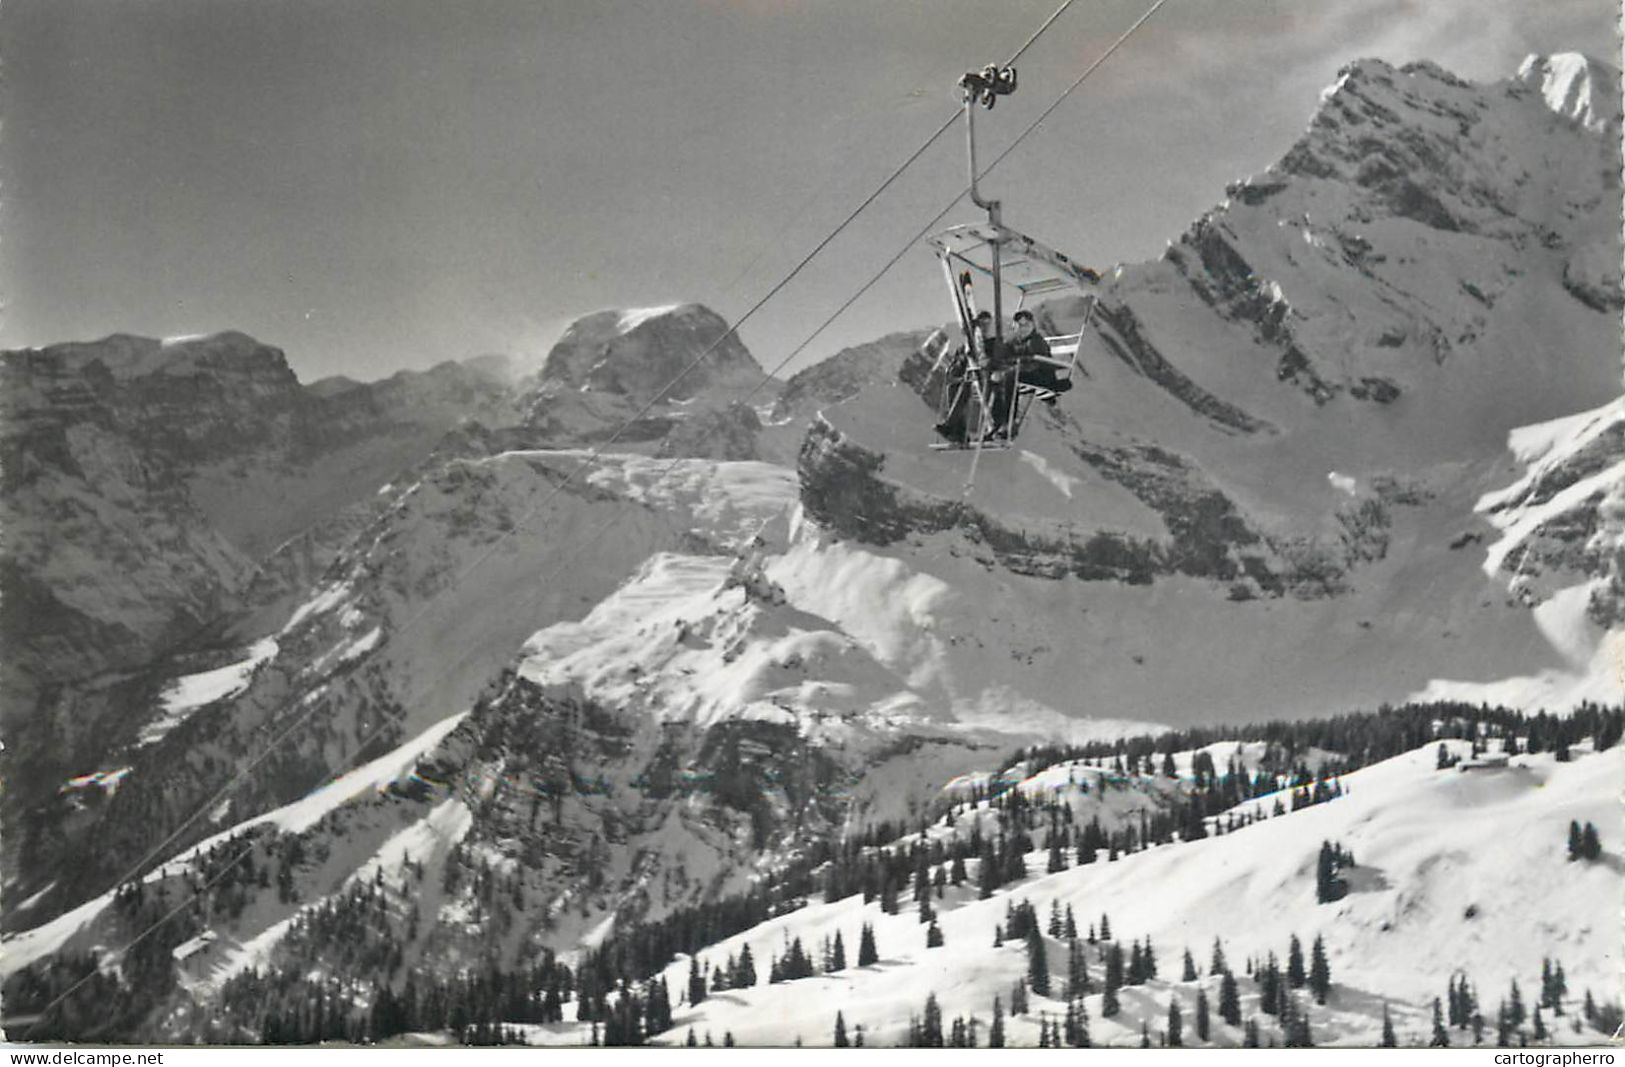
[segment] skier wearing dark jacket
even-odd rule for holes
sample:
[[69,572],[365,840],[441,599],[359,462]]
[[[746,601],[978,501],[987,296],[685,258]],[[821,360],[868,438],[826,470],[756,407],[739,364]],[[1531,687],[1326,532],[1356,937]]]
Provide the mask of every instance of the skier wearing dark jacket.
[[1036,361],[1034,357],[1051,358],[1048,342],[1035,328],[1034,318],[1031,312],[1024,309],[1015,313],[1014,320],[1015,337],[1007,345],[1009,352],[1019,363],[1018,379],[1020,383],[1060,393],[1071,389],[1071,382],[1058,377],[1054,364]]

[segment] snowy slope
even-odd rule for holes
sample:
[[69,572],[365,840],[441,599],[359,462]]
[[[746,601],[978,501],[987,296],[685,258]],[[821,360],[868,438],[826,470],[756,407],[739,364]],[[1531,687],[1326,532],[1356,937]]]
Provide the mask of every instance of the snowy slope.
[[[1189,947],[1205,976],[1211,942],[1219,937],[1242,986],[1244,1018],[1256,1014],[1257,988],[1241,974],[1245,960],[1275,951],[1284,960],[1289,937],[1325,937],[1335,986],[1327,1007],[1308,1006],[1317,1044],[1376,1045],[1384,1002],[1390,1002],[1402,1044],[1426,1044],[1429,1004],[1458,969],[1471,977],[1492,1020],[1494,1002],[1516,978],[1532,1004],[1544,956],[1563,962],[1573,1003],[1589,988],[1602,1000],[1614,995],[1619,971],[1617,858],[1578,867],[1563,858],[1570,819],[1614,828],[1617,784],[1625,774],[1625,753],[1618,749],[1559,765],[1548,755],[1515,757],[1510,768],[1483,772],[1437,771],[1433,745],[1348,775],[1346,796],[1217,837],[1168,846],[1045,876],[1041,851],[1028,856],[1029,880],[978,901],[970,883],[937,903],[946,945],[929,951],[911,905],[893,917],[856,897],[811,905],[710,947],[699,955],[712,965],[750,944],[760,972],[793,935],[812,948],[839,929],[851,960],[861,923],[873,923],[882,962],[872,967],[717,994],[695,1008],[679,1008],[663,1043],[681,1043],[689,1026],[718,1040],[729,1031],[741,1045],[829,1044],[837,1009],[849,1030],[862,1023],[869,1045],[898,1044],[929,993],[936,993],[945,1017],[976,1015],[985,1036],[994,995],[1005,998],[1027,964],[1019,942],[994,950],[991,936],[1010,899],[1029,899],[1044,919],[1052,900],[1073,908],[1081,925],[1107,914],[1118,939],[1153,938],[1161,979],[1123,992],[1124,1014],[1103,1020],[1100,993],[1085,998],[1096,1044],[1138,1045],[1142,1018],[1161,1031],[1171,995],[1182,1001],[1190,1045],[1197,984],[1217,1003],[1217,978],[1178,982],[1180,952]],[[1357,857],[1349,897],[1327,905],[1315,903],[1315,851],[1321,839],[1336,840]],[[1010,1044],[1036,1045],[1038,1012],[1061,1017],[1065,1002],[1032,997],[1033,1014],[1007,1022]],[[1057,986],[1064,981],[1065,945],[1049,938],[1048,955]],[[1576,1035],[1564,1021],[1554,1028],[1556,1043],[1594,1043],[1600,1034]],[[687,985],[686,957],[664,972],[674,996]],[[1215,1019],[1213,1045],[1238,1045],[1241,1034]],[[1618,857],[1618,834],[1604,828],[1606,856]],[[1100,961],[1091,953],[1090,972],[1100,982]]]

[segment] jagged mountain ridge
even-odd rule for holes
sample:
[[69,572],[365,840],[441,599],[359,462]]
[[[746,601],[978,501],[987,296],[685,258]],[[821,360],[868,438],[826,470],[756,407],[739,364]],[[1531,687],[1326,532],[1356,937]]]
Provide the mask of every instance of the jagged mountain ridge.
[[[24,897],[46,882],[56,856],[74,856],[81,831],[109,841],[74,878],[107,877],[212,790],[235,752],[303,695],[297,658],[310,649],[285,633],[274,634],[284,647],[235,668],[258,681],[236,717],[211,715],[167,737],[192,706],[169,712],[164,680],[231,664],[244,646],[278,628],[303,599],[377,540],[379,521],[424,482],[465,497],[426,527],[432,538],[474,533],[470,553],[485,547],[471,521],[508,521],[480,511],[464,459],[496,456],[515,447],[601,443],[643,394],[626,390],[667,367],[689,364],[727,329],[712,312],[693,305],[589,317],[597,378],[555,395],[571,371],[569,353],[585,350],[582,330],[562,338],[552,368],[527,383],[489,357],[364,385],[334,380],[301,387],[279,351],[238,333],[160,342],[128,337],[7,354],[11,406],[7,507],[16,516],[8,576],[12,736],[11,849],[42,861],[34,877],[12,885]],[[762,385],[754,359],[730,336],[719,347],[723,369],[700,368],[693,383],[702,393],[651,406],[640,446],[662,454],[755,455],[757,414],[734,399]],[[428,721],[415,699],[467,704],[538,623],[528,615],[488,657],[465,656],[465,669],[437,672],[427,685],[378,669],[399,686],[374,683],[338,716],[358,739],[395,705],[392,689],[404,689],[410,729]],[[97,765],[173,766],[182,752],[173,795],[149,811],[141,784],[126,792],[113,827],[97,829],[79,791],[59,796],[59,783]],[[255,811],[293,798],[357,751],[321,738],[266,765],[239,804]],[[599,598],[650,546],[639,532],[635,553],[599,574]],[[59,524],[64,495],[92,502],[78,525]],[[436,592],[446,580],[416,573],[402,579]],[[57,597],[65,592],[73,609],[53,634]],[[584,417],[573,400],[610,400]],[[66,534],[76,553],[52,547],[52,531]],[[512,500],[496,506],[512,519],[525,505]],[[196,405],[217,413],[201,421],[187,414]],[[565,475],[549,473],[538,495]],[[169,539],[139,552],[156,534]]]

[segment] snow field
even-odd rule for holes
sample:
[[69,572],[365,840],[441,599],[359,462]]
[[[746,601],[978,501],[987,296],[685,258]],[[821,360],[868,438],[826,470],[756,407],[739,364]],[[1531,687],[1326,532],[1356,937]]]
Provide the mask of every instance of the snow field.
[[[1108,913],[1115,936],[1124,941],[1153,937],[1161,979],[1122,992],[1124,1011],[1115,1023],[1101,1019],[1099,992],[1085,999],[1096,1044],[1138,1044],[1141,1017],[1163,1028],[1169,995],[1178,992],[1185,1015],[1187,1043],[1195,1044],[1193,984],[1171,981],[1188,946],[1204,976],[1213,939],[1219,936],[1243,994],[1243,1017],[1256,1013],[1256,987],[1245,975],[1246,960],[1273,951],[1284,961],[1290,936],[1297,935],[1306,953],[1317,934],[1325,938],[1335,987],[1328,1006],[1308,1005],[1316,1042],[1374,1046],[1380,1034],[1382,1004],[1389,1001],[1402,1044],[1426,1039],[1427,1007],[1458,969],[1469,975],[1489,1018],[1514,977],[1533,1005],[1543,957],[1560,959],[1567,973],[1571,1014],[1588,987],[1603,1001],[1617,996],[1619,863],[1571,864],[1563,857],[1570,819],[1604,826],[1604,852],[1618,860],[1617,793],[1625,774],[1625,748],[1557,764],[1549,754],[1515,757],[1507,769],[1466,772],[1434,770],[1435,743],[1344,777],[1345,796],[1221,836],[1163,847],[1027,880],[981,902],[970,883],[934,902],[946,945],[930,951],[907,891],[895,916],[857,897],[806,906],[701,951],[706,965],[719,965],[749,943],[761,979],[793,935],[815,956],[823,937],[841,930],[849,963],[855,959],[860,925],[873,923],[881,962],[873,967],[718,994],[697,1007],[679,1006],[661,1043],[681,1044],[690,1025],[718,1041],[730,1029],[739,1044],[829,1044],[836,1010],[843,1011],[849,1033],[862,1023],[869,1044],[895,1044],[933,991],[946,1019],[976,1014],[984,1042],[993,996],[1004,998],[1027,965],[1021,945],[992,948],[992,932],[1010,899],[1031,901],[1044,923],[1051,900],[1073,908],[1081,929]],[[1315,860],[1321,839],[1337,841],[1356,856],[1350,896],[1328,905],[1314,902]],[[1010,1044],[1037,1044],[1037,1012],[1064,1015],[1064,1002],[1033,996],[1031,1015],[1006,1022]],[[675,1002],[685,992],[689,962],[683,957],[663,972]],[[1051,975],[1064,976],[1065,945],[1047,940]],[[1214,1018],[1215,1044],[1240,1044],[1240,1035]],[[1564,1023],[1552,1029],[1557,1044],[1580,1040]],[[1042,851],[1028,856],[1029,872],[1043,870]],[[1218,979],[1202,979],[1216,1007]],[[1090,958],[1091,977],[1101,982],[1101,964]]]

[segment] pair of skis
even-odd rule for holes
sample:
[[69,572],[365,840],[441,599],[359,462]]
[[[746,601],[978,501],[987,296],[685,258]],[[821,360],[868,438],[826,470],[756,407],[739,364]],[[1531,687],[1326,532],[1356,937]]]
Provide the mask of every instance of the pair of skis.
[[[966,406],[974,408],[975,431],[970,430],[970,409],[966,413],[966,439],[963,443],[937,442],[929,446],[936,451],[973,451],[975,455],[962,492],[967,493],[973,488],[976,470],[982,450],[1004,450],[1012,447],[1009,438],[997,439],[991,438],[990,429],[996,422],[992,398],[988,395],[987,356],[975,323],[976,310],[972,279],[969,271],[961,272],[956,284],[948,259],[945,255],[941,260],[946,280],[954,297],[955,309],[965,341],[968,364],[963,378],[956,388],[971,391]],[[945,372],[943,365],[954,346],[945,339],[933,365],[933,373]],[[950,388],[947,393],[949,413],[959,406],[959,395]],[[1011,398],[1013,404],[1016,392],[1012,389]],[[1010,426],[1007,422],[1005,433],[1009,434]]]

